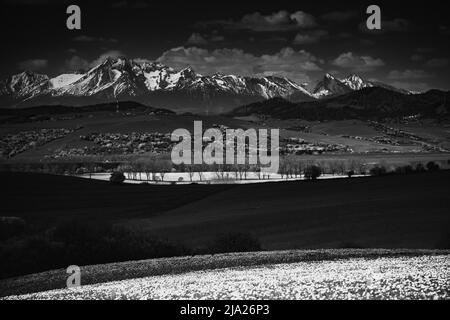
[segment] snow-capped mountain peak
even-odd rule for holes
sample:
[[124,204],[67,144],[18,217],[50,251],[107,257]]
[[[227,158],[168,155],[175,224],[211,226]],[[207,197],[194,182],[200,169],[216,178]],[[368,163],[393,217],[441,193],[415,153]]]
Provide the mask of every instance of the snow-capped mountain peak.
[[221,112],[229,110],[239,105],[276,97],[281,97],[292,100],[303,101],[314,99],[312,95],[302,86],[289,79],[274,76],[262,78],[219,74],[209,76],[196,73],[192,67],[188,66],[180,70],[175,70],[157,61],[151,62],[144,59],[108,58],[86,72],[81,74],[72,73],[62,74],[50,79],[44,75],[37,75],[26,72],[12,77],[1,83],[0,90],[0,106],[16,106],[23,107],[47,104],[59,104],[82,105],[106,102],[117,99],[124,100],[133,100],[150,105],[177,110],[189,109],[189,111],[204,112],[201,108],[206,108],[207,112]]
[[[351,74],[343,79],[339,79],[327,73],[322,80],[318,82],[313,92],[316,98],[323,98],[340,95],[354,91],[357,91],[365,88],[374,87],[387,87],[389,86],[379,83],[369,81],[360,76],[355,74]],[[391,87],[391,91],[392,90],[401,92],[396,89]]]
[[344,84],[346,84],[350,89],[355,90],[360,90],[367,87],[373,87],[373,84],[370,82],[357,75],[353,74],[352,74],[341,80]]
[[352,90],[348,87],[345,83],[331,75],[331,74],[327,73],[323,78],[316,86],[313,91],[313,95],[318,99],[330,96],[348,93]]

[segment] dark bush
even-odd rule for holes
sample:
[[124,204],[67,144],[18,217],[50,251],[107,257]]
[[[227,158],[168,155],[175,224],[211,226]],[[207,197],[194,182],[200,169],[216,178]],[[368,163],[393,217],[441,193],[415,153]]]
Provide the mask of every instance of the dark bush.
[[407,165],[405,166],[398,167],[395,169],[395,173],[397,174],[401,174],[403,175],[406,174],[410,174],[414,172],[414,170],[412,166],[411,165]]
[[[165,240],[154,237],[146,232],[133,230],[108,224],[91,222],[91,223],[70,222],[61,225],[54,230],[52,234],[55,241],[62,242],[67,249],[67,258],[78,261],[78,264],[89,264],[128,260],[142,259],[173,256],[180,255],[188,251],[183,247],[175,245]],[[76,264],[74,261],[69,263]]]
[[71,265],[88,265],[104,263],[178,256],[190,254],[190,250],[185,247],[151,235],[146,232],[138,231],[96,222],[85,223],[75,222],[66,222],[42,234],[16,240],[0,246],[0,278],[9,277],[64,267]]
[[322,174],[322,170],[319,166],[313,165],[311,166],[307,166],[304,171],[304,175],[305,179],[310,180],[314,180],[321,176]]
[[350,178],[356,173],[352,170],[349,171],[347,171],[347,176]]
[[434,162],[433,161],[429,161],[431,162],[428,162],[426,166],[428,171],[433,172],[438,171],[440,170],[440,166]]
[[53,242],[46,237],[47,236],[32,236],[20,241],[11,242],[6,245],[0,246],[0,278],[6,278],[21,275],[39,272],[52,269],[68,266],[64,258],[64,250],[61,244]]
[[213,241],[211,245],[208,249],[208,253],[218,253],[241,252],[246,252],[261,251],[261,245],[259,240],[251,235],[246,233],[240,233],[235,233],[222,234],[216,237]]
[[111,174],[110,181],[113,184],[119,185],[122,184],[125,180],[125,175],[121,172],[114,172]]
[[426,171],[425,167],[422,163],[418,163],[416,166],[415,171],[419,173],[422,173]]
[[370,175],[375,176],[381,176],[386,174],[387,172],[386,168],[382,166],[376,166],[370,169]]

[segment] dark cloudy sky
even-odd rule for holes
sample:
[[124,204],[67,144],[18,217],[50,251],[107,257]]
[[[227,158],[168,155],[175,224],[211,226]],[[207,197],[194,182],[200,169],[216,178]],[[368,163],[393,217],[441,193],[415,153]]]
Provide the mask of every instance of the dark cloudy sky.
[[[352,73],[411,90],[425,90],[431,88],[450,89],[449,43],[450,27],[446,2],[433,0],[423,2],[399,1],[330,1],[320,0],[280,1],[197,1],[112,0],[104,1],[0,0],[1,47],[0,76],[4,77],[28,69],[52,76],[75,69],[87,69],[106,57],[121,55],[137,59],[158,60],[172,67],[181,68],[190,65],[199,73],[210,74],[217,72],[247,75],[282,75],[299,82],[315,83],[326,71],[340,77]],[[383,19],[381,32],[370,32],[365,27],[366,9],[369,4],[379,4]],[[82,11],[82,31],[71,31],[66,28],[66,8],[68,4],[78,4]]]

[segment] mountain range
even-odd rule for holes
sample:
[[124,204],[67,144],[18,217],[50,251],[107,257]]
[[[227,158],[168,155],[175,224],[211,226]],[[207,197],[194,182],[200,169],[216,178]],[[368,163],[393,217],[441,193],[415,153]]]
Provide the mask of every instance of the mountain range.
[[46,105],[84,106],[115,101],[133,101],[161,108],[165,108],[178,112],[189,112],[207,114],[226,113],[240,106],[279,97],[291,102],[310,102],[341,95],[369,87],[381,87],[404,94],[410,93],[379,83],[368,81],[356,75],[352,75],[344,79],[338,79],[328,74],[318,84],[311,93],[303,86],[283,77],[270,76],[264,77],[245,77],[234,75],[217,74],[206,76],[197,73],[190,67],[177,70],[159,63],[120,58],[115,59],[107,58],[101,63],[86,72],[77,72],[64,74],[51,78],[47,76],[26,71],[0,81],[0,107],[22,108]]
[[388,118],[417,117],[442,119],[448,118],[450,111],[449,107],[450,91],[431,90],[425,93],[407,95],[400,92],[377,86],[363,88],[359,90],[324,99],[314,101],[294,103],[281,98],[275,98],[246,105],[237,108],[228,114],[230,116],[246,116],[253,115],[268,116],[280,119],[302,119],[314,121],[352,119],[379,119]]
[[396,88],[380,82],[372,81],[367,80],[357,75],[352,74],[347,77],[343,79],[339,79],[327,73],[321,81],[317,84],[312,93],[313,93],[314,97],[319,99],[323,98],[327,98],[336,96],[341,95],[366,88],[375,87],[379,87],[404,94],[406,95],[413,94],[412,92],[402,89]]

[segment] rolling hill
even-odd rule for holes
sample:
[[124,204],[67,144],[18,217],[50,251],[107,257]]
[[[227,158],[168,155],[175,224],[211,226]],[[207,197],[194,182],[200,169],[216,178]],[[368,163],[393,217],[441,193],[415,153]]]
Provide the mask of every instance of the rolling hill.
[[[0,177],[7,187],[3,194],[2,215],[21,217],[27,221],[48,227],[67,220],[80,219],[109,221],[130,226],[196,248],[203,248],[218,234],[230,232],[249,232],[260,239],[264,249],[327,248],[337,248],[349,244],[363,247],[404,248],[435,248],[448,237],[450,222],[449,212],[450,172],[442,172],[399,176],[328,180],[310,182],[306,181],[248,185],[219,185],[167,186],[135,185],[114,186],[104,182],[70,177],[34,174],[1,173]],[[28,201],[21,201],[25,195]]]

